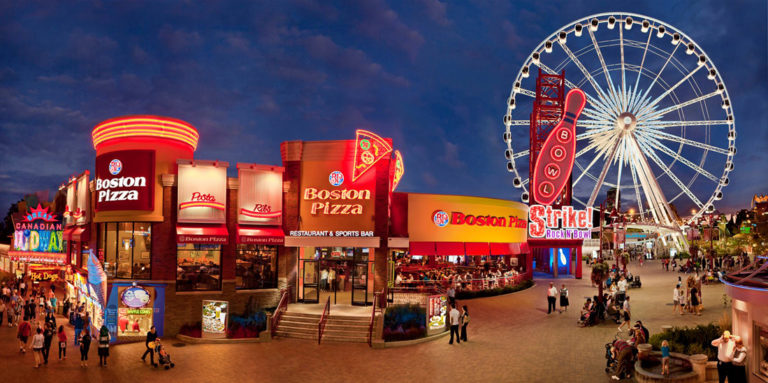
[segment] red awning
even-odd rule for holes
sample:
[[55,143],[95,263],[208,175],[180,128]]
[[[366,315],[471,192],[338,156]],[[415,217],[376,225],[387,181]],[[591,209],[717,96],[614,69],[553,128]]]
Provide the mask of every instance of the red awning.
[[415,242],[411,241],[409,244],[410,255],[422,255],[431,256],[436,255],[435,242]]
[[466,256],[486,256],[490,255],[489,243],[483,242],[479,243],[475,242],[466,242],[465,245]]
[[72,235],[71,239],[72,241],[81,242],[87,242],[89,239],[90,229],[89,231],[89,226],[79,226],[81,227],[77,227],[72,231]]
[[72,235],[73,231],[77,228],[72,227],[74,228],[69,228],[64,230],[62,234],[62,239],[67,241],[71,241],[72,239]]
[[528,254],[530,253],[530,249],[528,243],[526,242],[524,242],[520,244],[520,252],[523,254]]
[[195,225],[189,224],[177,224],[176,229],[178,243],[191,243],[214,244],[228,244],[228,231],[225,225],[205,225],[199,224]]
[[491,255],[514,255],[520,253],[520,248],[518,243],[491,243],[490,245]]
[[443,256],[460,255],[465,255],[465,250],[463,242],[436,242],[436,251],[437,255]]
[[275,226],[264,226],[260,227],[256,226],[238,226],[237,244],[251,244],[274,245],[282,245],[285,241],[285,236],[282,228]]

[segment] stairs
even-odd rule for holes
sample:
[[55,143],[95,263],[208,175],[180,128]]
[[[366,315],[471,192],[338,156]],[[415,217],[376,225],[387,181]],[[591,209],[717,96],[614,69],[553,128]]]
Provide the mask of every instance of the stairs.
[[[327,320],[322,339],[322,343],[327,341],[336,342],[367,343],[369,327],[370,317],[362,317],[340,316],[330,315]],[[318,323],[322,315],[316,314],[298,313],[287,311],[284,312],[277,329],[276,334],[279,337],[304,339],[317,341],[318,333]]]

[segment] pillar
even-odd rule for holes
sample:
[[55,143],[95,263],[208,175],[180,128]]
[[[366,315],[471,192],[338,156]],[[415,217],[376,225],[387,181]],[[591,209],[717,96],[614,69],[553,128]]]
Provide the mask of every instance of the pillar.
[[582,278],[583,267],[582,254],[582,246],[577,246],[576,251],[577,256],[576,269],[574,276],[577,280]]
[[708,358],[707,355],[701,354],[695,354],[688,357],[691,363],[693,368],[693,372],[695,372],[697,376],[697,382],[706,382],[706,370]]
[[164,218],[163,222],[156,222],[152,223],[151,263],[151,276],[152,280],[167,281],[176,281],[176,234],[175,230],[176,216],[175,211],[177,196],[175,185],[177,177],[173,174],[161,174],[162,194],[162,213]]

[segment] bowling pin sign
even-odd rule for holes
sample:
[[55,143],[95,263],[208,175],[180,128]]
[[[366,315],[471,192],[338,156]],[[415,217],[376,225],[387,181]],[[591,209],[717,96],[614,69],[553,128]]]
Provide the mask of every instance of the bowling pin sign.
[[568,92],[565,99],[564,111],[559,123],[549,133],[536,160],[531,180],[533,198],[535,202],[544,205],[551,205],[558,197],[566,185],[571,174],[576,152],[576,122],[586,104],[586,95],[582,90],[575,88]]

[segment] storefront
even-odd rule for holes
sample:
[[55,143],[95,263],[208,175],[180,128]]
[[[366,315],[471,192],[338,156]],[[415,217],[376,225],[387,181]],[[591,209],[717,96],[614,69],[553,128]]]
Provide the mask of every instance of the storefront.
[[143,341],[152,326],[155,326],[158,336],[162,337],[164,334],[165,284],[142,284],[122,282],[111,283],[105,316],[106,324],[110,332],[112,343]]
[[534,205],[529,207],[529,237],[528,241],[533,257],[533,268],[535,272],[540,273],[545,277],[563,277],[572,276],[578,279],[582,278],[582,249],[583,241],[591,238],[591,229],[593,225],[593,209],[578,210],[571,206],[564,206],[560,208],[554,208],[548,205]]
[[388,201],[393,183],[391,178],[392,148],[391,139],[384,139],[370,132],[358,130],[356,140],[308,142],[284,142],[282,151],[290,188],[286,194],[286,204],[290,203],[299,209],[286,211],[284,226],[289,234],[285,240],[286,247],[293,248],[296,274],[294,282],[297,301],[308,303],[323,303],[330,298],[332,303],[339,304],[368,305],[373,301],[373,292],[383,289],[386,284],[386,248],[381,242],[387,235],[389,211]]
[[[389,249],[395,265],[395,286],[406,287],[414,283],[422,284],[426,281],[442,285],[453,281],[457,289],[476,290],[503,286],[531,278],[531,260],[527,247],[527,205],[518,202],[488,198],[460,196],[407,193],[407,224],[408,246],[407,252],[397,249]],[[393,213],[393,225],[401,221],[394,218],[398,215]],[[393,228],[393,232],[403,232],[398,228]]]
[[64,247],[67,254],[67,263],[73,267],[83,270],[86,269],[87,257],[91,248],[90,231],[91,214],[90,211],[90,188],[89,171],[85,171],[80,176],[71,178],[66,186],[66,205],[63,214],[65,229],[63,233]]

